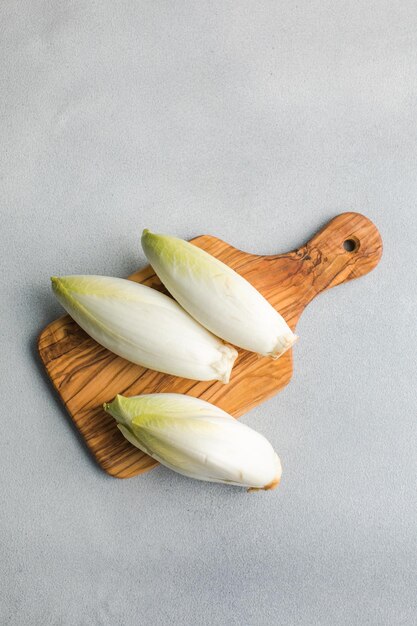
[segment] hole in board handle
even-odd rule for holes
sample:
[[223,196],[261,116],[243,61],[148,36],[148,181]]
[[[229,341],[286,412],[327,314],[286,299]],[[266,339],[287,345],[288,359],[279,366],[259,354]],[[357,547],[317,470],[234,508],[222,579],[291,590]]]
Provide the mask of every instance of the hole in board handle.
[[343,242],[343,247],[346,252],[351,252],[349,253],[355,252],[359,249],[360,243],[359,245],[359,240],[355,237],[350,237]]

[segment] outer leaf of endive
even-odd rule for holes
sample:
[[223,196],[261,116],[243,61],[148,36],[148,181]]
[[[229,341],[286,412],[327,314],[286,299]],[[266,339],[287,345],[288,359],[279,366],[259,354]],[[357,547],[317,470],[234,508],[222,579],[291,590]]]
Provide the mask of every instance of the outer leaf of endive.
[[53,291],[62,305],[78,324],[99,343],[116,354],[134,363],[165,373],[197,380],[218,380],[228,382],[232,366],[237,354],[235,349],[224,344],[194,320],[171,298],[153,289],[124,279],[90,275],[80,276],[52,277]]
[[295,343],[296,337],[283,318],[251,284],[229,267],[208,253],[188,242],[170,236],[154,234],[145,229],[142,236],[142,246],[149,261],[162,282],[185,310],[210,331],[225,340],[235,345],[260,354],[277,358]]
[[279,483],[281,475],[281,464],[270,443],[260,434],[235,419],[214,405],[196,398],[180,394],[163,393],[138,396],[127,398],[119,395],[109,404],[104,405],[105,410],[115,418],[122,433],[134,445],[164,465],[181,474],[196,479],[242,486],[254,489],[271,489]]

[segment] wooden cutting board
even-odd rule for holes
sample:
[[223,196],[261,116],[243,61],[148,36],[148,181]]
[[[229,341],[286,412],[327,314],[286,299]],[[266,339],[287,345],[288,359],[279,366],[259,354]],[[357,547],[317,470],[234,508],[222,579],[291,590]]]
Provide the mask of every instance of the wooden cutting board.
[[[54,386],[91,451],[103,469],[114,477],[127,478],[147,471],[159,464],[126,441],[116,426],[115,422],[102,408],[103,403],[111,401],[117,393],[129,396],[146,393],[165,392],[184,393],[210,401],[237,418],[284,388],[292,377],[292,349],[276,361],[240,350],[229,384],[193,381],[166,375],[134,365],[103,348],[92,339],[67,315],[48,325],[40,334],[38,342],[39,353]],[[382,253],[382,240],[376,227],[368,218],[356,213],[344,213],[334,218],[303,247],[285,254],[266,256],[245,253],[214,237],[206,235],[195,238],[193,243],[228,264],[256,287],[285,318],[293,330],[301,314],[310,301],[322,291],[368,273],[378,264]],[[130,276],[131,280],[145,284],[156,289],[165,290],[149,265]]]

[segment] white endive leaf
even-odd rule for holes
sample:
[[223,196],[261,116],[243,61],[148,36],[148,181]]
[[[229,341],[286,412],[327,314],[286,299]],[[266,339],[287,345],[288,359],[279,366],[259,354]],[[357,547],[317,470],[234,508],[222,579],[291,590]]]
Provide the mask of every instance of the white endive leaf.
[[173,237],[154,234],[145,229],[142,236],[142,247],[149,261],[160,279],[174,297],[189,314],[214,334],[235,345],[265,356],[278,357],[294,344],[296,337],[283,318],[251,284],[229,267],[211,255],[190,243]]
[[194,320],[171,298],[155,290],[128,280],[99,276],[88,275],[80,276],[52,277],[53,291],[62,305],[77,323],[96,341],[116,354],[136,364],[165,373],[197,380],[218,380],[228,382],[232,366],[237,354],[235,349],[223,343]]
[[167,467],[181,474],[196,479],[248,487],[254,489],[272,489],[279,483],[281,476],[281,464],[270,443],[260,434],[235,419],[214,405],[194,397],[171,393],[163,393],[138,396],[129,398],[119,395],[110,403],[104,405],[105,410],[115,418],[121,431],[128,441]]

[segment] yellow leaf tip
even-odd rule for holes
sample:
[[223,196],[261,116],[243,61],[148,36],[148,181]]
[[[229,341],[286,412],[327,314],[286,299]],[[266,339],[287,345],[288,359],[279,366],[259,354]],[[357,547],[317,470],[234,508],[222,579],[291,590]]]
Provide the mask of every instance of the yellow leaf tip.
[[58,292],[60,289],[61,285],[61,281],[59,277],[55,276],[51,276],[50,280],[51,280],[52,289],[56,292]]

